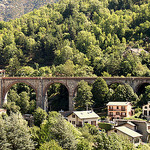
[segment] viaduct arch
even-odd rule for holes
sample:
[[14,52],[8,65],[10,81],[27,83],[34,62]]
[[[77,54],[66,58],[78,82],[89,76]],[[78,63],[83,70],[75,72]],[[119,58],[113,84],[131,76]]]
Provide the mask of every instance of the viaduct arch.
[[[1,77],[0,80],[0,106],[1,108],[4,102],[5,98],[5,97],[7,93],[12,86],[17,83],[24,83],[32,87],[36,93],[36,106],[39,107],[43,108],[45,111],[47,107],[47,99],[46,92],[51,84],[56,83],[60,83],[64,85],[68,90],[69,96],[69,110],[73,110],[73,103],[74,93],[77,87],[79,81],[83,80],[87,82],[92,83],[96,80],[96,77],[47,77],[49,78],[43,77]],[[141,84],[148,83],[150,84],[150,77],[102,77],[106,82],[109,86],[110,85],[114,83],[119,83],[123,84],[127,83],[128,84],[132,87],[135,92],[137,92],[138,88]]]

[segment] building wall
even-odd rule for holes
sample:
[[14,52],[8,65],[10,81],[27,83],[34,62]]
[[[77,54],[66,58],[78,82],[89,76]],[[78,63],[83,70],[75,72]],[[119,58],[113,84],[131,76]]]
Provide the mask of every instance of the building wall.
[[[90,125],[92,121],[96,121],[96,127],[98,124],[98,118],[94,118],[84,119],[77,118],[79,117],[75,115],[75,118],[71,117],[75,114],[72,114],[68,116],[68,121],[74,125],[74,126],[79,125],[79,122],[82,122],[82,125],[84,125],[84,123],[89,123]],[[73,124],[73,121],[75,121],[75,124]]]
[[[130,103],[129,105],[125,106],[125,110],[122,110],[121,108],[122,106],[121,105],[115,106],[110,106],[106,107],[108,108],[108,116],[112,118],[119,119],[126,117],[131,117],[132,113],[131,111],[131,107],[132,107]],[[110,107],[114,108],[111,110]],[[113,113],[113,115],[109,115],[112,113]]]
[[[137,132],[143,135],[143,137],[141,138],[143,142],[148,142],[149,133],[148,130],[148,125],[146,121],[139,121],[135,120],[131,120],[129,121],[135,124],[137,129],[136,132]],[[126,121],[128,120],[117,120],[118,125],[123,125],[128,122]]]
[[[134,143],[133,142],[133,138],[127,135],[120,131],[116,129],[111,129],[113,130],[108,131],[108,133],[106,134],[111,135],[111,133],[115,133],[119,135],[125,137],[130,140],[130,142]],[[116,131],[117,132],[115,132],[115,131]]]
[[[150,116],[150,102],[148,102],[148,104],[143,106],[143,110],[142,108],[143,112],[144,117],[145,116]],[[147,113],[147,115],[144,113],[145,110]]]
[[135,126],[129,125],[131,124],[126,123],[125,125],[124,123],[124,126],[129,128],[130,129],[135,131]]

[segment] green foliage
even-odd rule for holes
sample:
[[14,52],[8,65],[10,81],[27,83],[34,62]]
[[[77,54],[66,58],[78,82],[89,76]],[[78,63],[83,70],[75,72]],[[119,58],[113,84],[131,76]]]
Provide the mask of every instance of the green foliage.
[[17,150],[21,150],[25,149],[32,150],[34,149],[34,144],[29,133],[29,130],[27,126],[27,122],[25,121],[21,115],[22,114],[16,113],[18,114],[12,114],[4,119],[0,119],[0,138],[0,149],[4,149],[8,150],[13,149]]
[[74,99],[75,101],[75,105],[76,109],[86,109],[84,108],[88,109],[88,107],[91,107],[93,103],[92,97],[93,95],[92,96],[91,88],[88,84],[88,83],[82,80],[78,83],[77,95]]
[[8,103],[3,106],[3,107],[7,108],[7,112],[9,115],[10,111],[15,112],[17,112],[19,109],[22,114],[29,113],[33,113],[36,107],[36,96],[34,90],[30,87],[22,83],[18,83],[20,84],[15,84],[9,91],[7,97]]
[[139,99],[136,93],[135,94],[131,86],[127,84],[123,85],[119,84],[121,85],[117,85],[119,86],[114,90],[114,92],[112,96],[112,100],[115,101],[124,101],[133,102],[134,105],[137,104],[138,100],[139,102]]
[[131,142],[127,139],[117,135],[118,134],[113,134],[109,136],[107,136],[105,132],[101,132],[100,135],[99,135],[95,138],[95,142],[94,149],[97,150],[102,149],[113,150],[117,150],[124,149],[133,150],[135,149],[132,143],[129,143]]
[[107,134],[103,132],[99,132],[98,128],[94,126],[89,124],[85,124],[82,128],[76,128],[69,122],[64,119],[59,113],[55,112],[49,112],[47,119],[41,124],[40,128],[35,126],[30,129],[31,135],[32,135],[32,139],[37,143],[37,147],[36,148],[40,150],[47,149],[58,149],[81,150],[90,150],[95,149],[93,150],[102,149],[111,149],[115,150],[124,149],[134,150],[134,148],[133,144],[129,142],[130,141],[126,139],[115,134],[110,135],[112,136],[107,136]]
[[40,146],[39,150],[55,150],[53,149],[58,150],[63,150],[55,140],[51,140],[51,141],[45,143]]
[[53,139],[58,142],[60,146],[64,149],[68,149],[72,150],[76,149],[77,140],[81,135],[81,133],[71,124],[62,117],[59,113],[55,112],[50,112],[48,116],[48,118],[42,125],[41,123],[41,128],[40,143],[42,143],[46,141],[50,142],[52,138]]
[[7,110],[7,114],[10,115],[11,112],[15,113],[19,112],[20,108],[21,107],[17,106],[15,102],[7,102],[9,103],[5,103],[3,106],[3,108]]
[[44,110],[39,107],[38,107],[33,114],[34,119],[34,123],[36,126],[40,126],[42,122],[46,119],[47,115],[47,114]]
[[[8,14],[3,11],[1,15],[5,14],[6,15],[3,19],[7,20],[6,16],[9,18],[19,17],[18,12],[22,13],[34,10],[34,11],[27,14],[18,19],[12,20],[8,22],[0,22],[0,64],[2,68],[6,68],[8,76],[45,76],[43,77],[52,76],[68,76],[72,77],[77,76],[130,76],[150,76],[149,63],[150,38],[149,34],[150,20],[149,18],[150,14],[149,8],[150,2],[147,0],[142,1],[140,0],[136,1],[132,0],[118,0],[100,1],[96,0],[82,1],[63,0],[56,4],[51,4],[42,7],[38,10],[34,9],[50,2],[50,0],[28,1],[21,3],[15,0],[8,2],[7,6],[17,6],[15,7],[10,7],[14,10],[9,9]],[[38,63],[40,68],[32,68],[34,63]],[[143,52],[137,53],[138,49],[143,49]],[[6,5],[4,1],[0,2]]]
[[97,78],[93,84],[92,92],[93,94],[93,99],[95,103],[96,107],[98,107],[103,106],[106,102],[107,104],[107,95],[109,90],[107,84],[104,79],[103,79],[99,77],[100,78]]
[[104,129],[106,132],[111,129],[111,124],[107,123],[100,123],[98,124],[99,128]]

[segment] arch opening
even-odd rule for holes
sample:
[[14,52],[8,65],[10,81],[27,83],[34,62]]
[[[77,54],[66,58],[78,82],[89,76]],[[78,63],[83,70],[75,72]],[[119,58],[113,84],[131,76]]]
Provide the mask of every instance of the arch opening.
[[49,111],[59,111],[63,110],[64,111],[68,111],[69,109],[69,94],[68,90],[65,85],[64,85],[60,83],[54,83],[50,85],[49,86],[47,89],[45,98],[47,102],[46,103],[47,107],[46,105],[46,110]]
[[137,95],[140,96],[140,95],[145,93],[146,89],[144,88],[149,85],[150,85],[150,83],[143,83],[139,85],[138,86],[136,90]]
[[7,109],[7,112],[11,111],[15,112],[19,111],[23,114],[31,114],[35,111],[36,107],[36,94],[37,96],[35,89],[34,89],[29,85],[25,83],[20,82],[18,83],[13,83],[7,87],[6,91],[4,95],[4,100],[3,104],[4,103],[3,107]]

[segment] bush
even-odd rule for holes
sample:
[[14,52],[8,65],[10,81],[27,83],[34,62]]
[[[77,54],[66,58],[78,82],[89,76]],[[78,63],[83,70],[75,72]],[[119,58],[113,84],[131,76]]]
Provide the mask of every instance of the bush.
[[106,132],[111,129],[111,124],[107,123],[100,123],[98,124],[99,128],[104,129],[105,129]]

